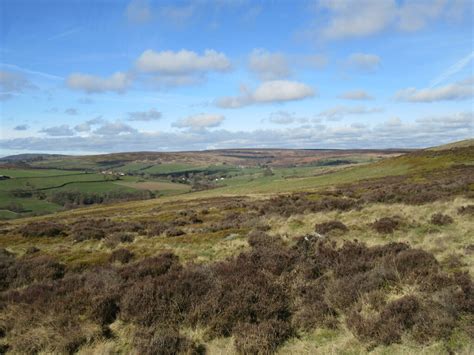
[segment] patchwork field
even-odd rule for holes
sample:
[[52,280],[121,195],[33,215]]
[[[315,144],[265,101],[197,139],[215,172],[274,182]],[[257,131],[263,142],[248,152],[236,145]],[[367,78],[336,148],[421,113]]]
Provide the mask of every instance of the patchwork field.
[[[393,354],[468,354],[473,352],[474,288],[471,276],[474,271],[474,145],[415,152],[370,163],[282,167],[234,168],[235,175],[227,175],[211,189],[138,201],[93,205],[43,216],[4,221],[0,226],[0,325],[2,350],[14,353],[56,353],[109,354],[124,353],[295,354],[358,353]],[[123,180],[105,182],[120,187],[166,191],[181,188],[185,193],[189,185],[167,181],[138,181],[135,175]],[[43,182],[36,186],[49,186],[54,184]]]

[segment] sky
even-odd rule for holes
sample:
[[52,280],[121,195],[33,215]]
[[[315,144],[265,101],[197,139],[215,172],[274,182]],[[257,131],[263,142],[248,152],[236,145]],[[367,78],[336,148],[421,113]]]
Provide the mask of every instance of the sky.
[[474,137],[473,95],[474,91],[474,6],[472,0],[252,0],[149,1],[145,0],[0,0],[0,155],[36,152],[72,154],[89,154],[132,151],[174,151],[231,148],[422,148]]

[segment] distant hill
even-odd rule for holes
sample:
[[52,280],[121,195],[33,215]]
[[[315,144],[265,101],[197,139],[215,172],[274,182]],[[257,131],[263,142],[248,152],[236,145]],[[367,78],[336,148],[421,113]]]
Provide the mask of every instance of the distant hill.
[[199,151],[167,152],[128,152],[93,155],[75,156],[51,154],[23,154],[11,156],[0,159],[0,163],[25,163],[34,168],[50,168],[70,170],[88,170],[117,169],[131,163],[152,164],[184,164],[192,166],[224,165],[245,166],[251,167],[260,166],[284,167],[301,166],[318,162],[322,160],[335,158],[342,159],[356,155],[362,156],[385,157],[403,154],[412,151],[403,149],[358,149],[354,150],[334,149],[226,149]]
[[49,159],[53,159],[57,158],[66,157],[66,155],[54,154],[33,153],[29,154],[22,154],[12,155],[1,158],[0,157],[0,162],[29,162],[40,161]]

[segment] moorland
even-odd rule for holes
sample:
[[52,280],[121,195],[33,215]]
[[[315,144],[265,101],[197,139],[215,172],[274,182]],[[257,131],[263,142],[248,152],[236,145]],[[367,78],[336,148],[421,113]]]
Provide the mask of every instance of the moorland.
[[474,140],[470,140],[430,149],[410,151],[265,150],[251,149],[169,153],[125,153],[93,156],[25,155],[1,159],[0,200],[2,204],[0,232],[0,352],[20,353],[141,354],[241,354],[414,353],[468,354],[474,352],[474,288],[471,276],[474,270]]

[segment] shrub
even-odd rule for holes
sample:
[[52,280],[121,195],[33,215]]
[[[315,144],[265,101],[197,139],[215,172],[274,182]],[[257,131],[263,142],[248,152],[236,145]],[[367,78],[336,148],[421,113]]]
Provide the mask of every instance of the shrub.
[[118,262],[124,264],[125,264],[131,261],[134,256],[132,252],[127,249],[122,248],[116,250],[111,253],[109,260],[111,262]]
[[28,255],[34,254],[40,251],[40,249],[34,246],[31,246],[26,249],[25,254]]
[[420,309],[420,301],[414,296],[404,296],[387,304],[381,311],[381,313],[370,318],[364,318],[361,314],[356,311],[352,311],[346,321],[347,325],[359,339],[366,341],[372,341],[378,344],[388,345],[394,343],[399,342],[404,331],[411,329],[417,320],[417,316]]
[[451,224],[454,222],[452,218],[448,215],[447,215],[440,213],[436,213],[431,216],[430,223],[436,225],[441,226]]
[[470,216],[474,215],[474,205],[470,204],[472,205],[463,206],[459,207],[457,211],[459,215],[470,215]]
[[72,232],[72,237],[74,241],[79,242],[85,241],[88,240],[99,240],[104,239],[106,235],[104,231],[103,230],[91,225],[92,226],[82,226],[79,228],[76,227]]
[[428,276],[438,272],[438,263],[432,254],[420,249],[408,249],[402,251],[395,256],[394,260],[395,268],[400,274],[403,278]]
[[159,236],[163,234],[169,227],[167,224],[158,222],[156,222],[148,226],[147,235],[151,237],[155,236]]
[[165,234],[168,237],[174,237],[184,235],[185,233],[182,229],[174,227],[169,227],[171,228],[166,229]]
[[348,230],[347,226],[341,222],[340,221],[332,220],[334,221],[330,221],[318,224],[315,225],[315,230],[316,232],[324,235],[329,233],[330,232],[334,231],[347,232]]
[[42,222],[31,222],[20,228],[19,232],[25,237],[56,237],[66,235],[65,231],[66,227],[62,224],[57,223],[53,222],[46,221]]
[[392,233],[397,229],[399,228],[400,224],[399,220],[395,218],[391,217],[384,217],[377,220],[372,224],[372,228],[379,233],[383,234],[387,234]]
[[109,235],[107,235],[104,241],[107,246],[111,248],[115,248],[118,244],[123,243],[131,243],[133,242],[135,238],[133,234],[128,232],[116,232],[116,233]]
[[196,344],[195,342],[181,335],[178,330],[169,327],[163,328],[140,328],[136,333],[133,340],[134,345],[139,354],[150,355],[163,355],[186,354],[194,355],[205,354],[205,348],[201,345]]
[[122,276],[126,279],[128,279],[131,281],[135,281],[149,276],[154,277],[159,276],[166,273],[171,269],[180,268],[179,259],[175,254],[171,253],[163,253],[157,256],[150,257],[126,266],[120,271]]
[[271,320],[258,323],[244,323],[238,326],[236,330],[235,341],[235,345],[238,352],[242,354],[271,354],[275,352],[279,346],[287,340],[292,334],[292,329],[288,323],[276,320]]

